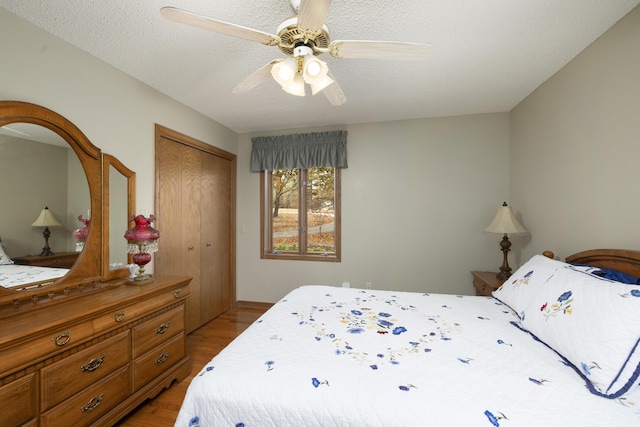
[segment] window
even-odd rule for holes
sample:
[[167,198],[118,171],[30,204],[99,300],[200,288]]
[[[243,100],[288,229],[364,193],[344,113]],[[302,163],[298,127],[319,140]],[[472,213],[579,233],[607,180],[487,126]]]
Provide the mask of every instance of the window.
[[324,167],[314,167],[305,169],[284,169],[261,172],[261,258],[327,261],[340,261],[340,168]]
[[310,133],[252,137],[250,172],[260,172],[261,258],[323,261],[340,262],[340,184],[341,168],[347,168],[347,130]]

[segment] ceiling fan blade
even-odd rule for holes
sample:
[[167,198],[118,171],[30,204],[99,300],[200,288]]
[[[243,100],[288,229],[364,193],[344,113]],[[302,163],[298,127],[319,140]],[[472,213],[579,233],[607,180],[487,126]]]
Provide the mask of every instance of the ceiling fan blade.
[[331,0],[301,0],[298,15],[298,26],[303,29],[314,31],[321,29],[324,24],[328,11]]
[[334,82],[322,90],[326,97],[333,106],[339,106],[345,103],[347,99],[346,96],[340,87],[331,73],[327,75],[329,75]]
[[230,91],[233,93],[244,93],[252,89],[258,85],[271,78],[271,70],[274,65],[284,60],[282,59],[275,59],[262,67],[250,75],[237,85]]
[[178,23],[187,25],[247,40],[256,42],[270,46],[277,46],[280,42],[280,37],[253,29],[229,23],[173,7],[162,7],[160,12],[165,18]]
[[339,40],[333,42],[328,46],[328,50],[331,56],[338,58],[362,58],[377,59],[400,60],[417,60],[426,58],[432,47],[430,43],[410,42],[376,41],[366,40]]

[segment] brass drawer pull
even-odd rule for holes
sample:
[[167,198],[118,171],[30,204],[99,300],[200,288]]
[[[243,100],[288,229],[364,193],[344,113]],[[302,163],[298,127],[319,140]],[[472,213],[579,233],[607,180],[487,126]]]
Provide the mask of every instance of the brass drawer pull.
[[70,330],[66,332],[62,333],[56,337],[52,337],[51,339],[59,346],[63,346],[69,342],[70,340]]
[[181,293],[181,289],[176,289],[178,290],[173,291],[173,294],[175,298],[179,298],[180,297],[182,292]]
[[170,325],[169,322],[167,322],[162,324],[157,328],[155,330],[156,334],[163,334],[168,330]]
[[169,357],[169,353],[167,352],[162,354],[161,354],[159,358],[155,360],[155,363],[158,364],[162,364],[167,361]]
[[120,322],[124,321],[125,317],[126,317],[124,309],[120,311],[116,312],[113,316],[116,322]]
[[103,362],[105,357],[103,354],[101,357],[91,359],[87,364],[82,366],[81,369],[82,372],[92,372],[99,368]]
[[99,406],[103,399],[104,395],[103,394],[99,395],[99,396],[91,398],[87,404],[87,405],[81,407],[82,412],[89,411],[91,411],[95,409]]

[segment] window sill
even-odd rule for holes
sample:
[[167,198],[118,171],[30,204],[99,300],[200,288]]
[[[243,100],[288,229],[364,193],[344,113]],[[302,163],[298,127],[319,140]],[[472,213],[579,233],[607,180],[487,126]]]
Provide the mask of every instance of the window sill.
[[288,253],[284,252],[278,253],[264,253],[264,251],[261,255],[261,259],[289,260],[311,261],[326,262],[339,262],[341,261],[339,256],[335,254],[331,254],[323,255],[319,254],[315,255],[303,255],[295,253]]

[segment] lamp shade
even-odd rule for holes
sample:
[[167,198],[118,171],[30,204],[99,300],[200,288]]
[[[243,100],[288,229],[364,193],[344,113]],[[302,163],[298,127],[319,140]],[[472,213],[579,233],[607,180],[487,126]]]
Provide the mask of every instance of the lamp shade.
[[318,59],[314,55],[310,54],[305,56],[303,66],[303,73],[302,73],[304,81],[311,86],[313,95],[321,91],[335,81],[328,76],[328,68],[325,62]]
[[290,83],[293,79],[297,72],[297,65],[296,61],[292,58],[288,58],[275,64],[274,64],[271,70],[272,77],[283,87]]
[[39,216],[32,225],[34,227],[44,227],[59,226],[61,225],[55,218],[49,209],[46,206],[41,212]]
[[528,234],[528,232],[517,220],[513,214],[510,207],[504,202],[502,206],[498,208],[496,215],[492,222],[485,230],[485,232],[505,234]]
[[282,89],[286,92],[293,95],[298,96],[305,97],[305,83],[303,78],[301,74],[296,73],[293,78],[290,82],[282,86]]

